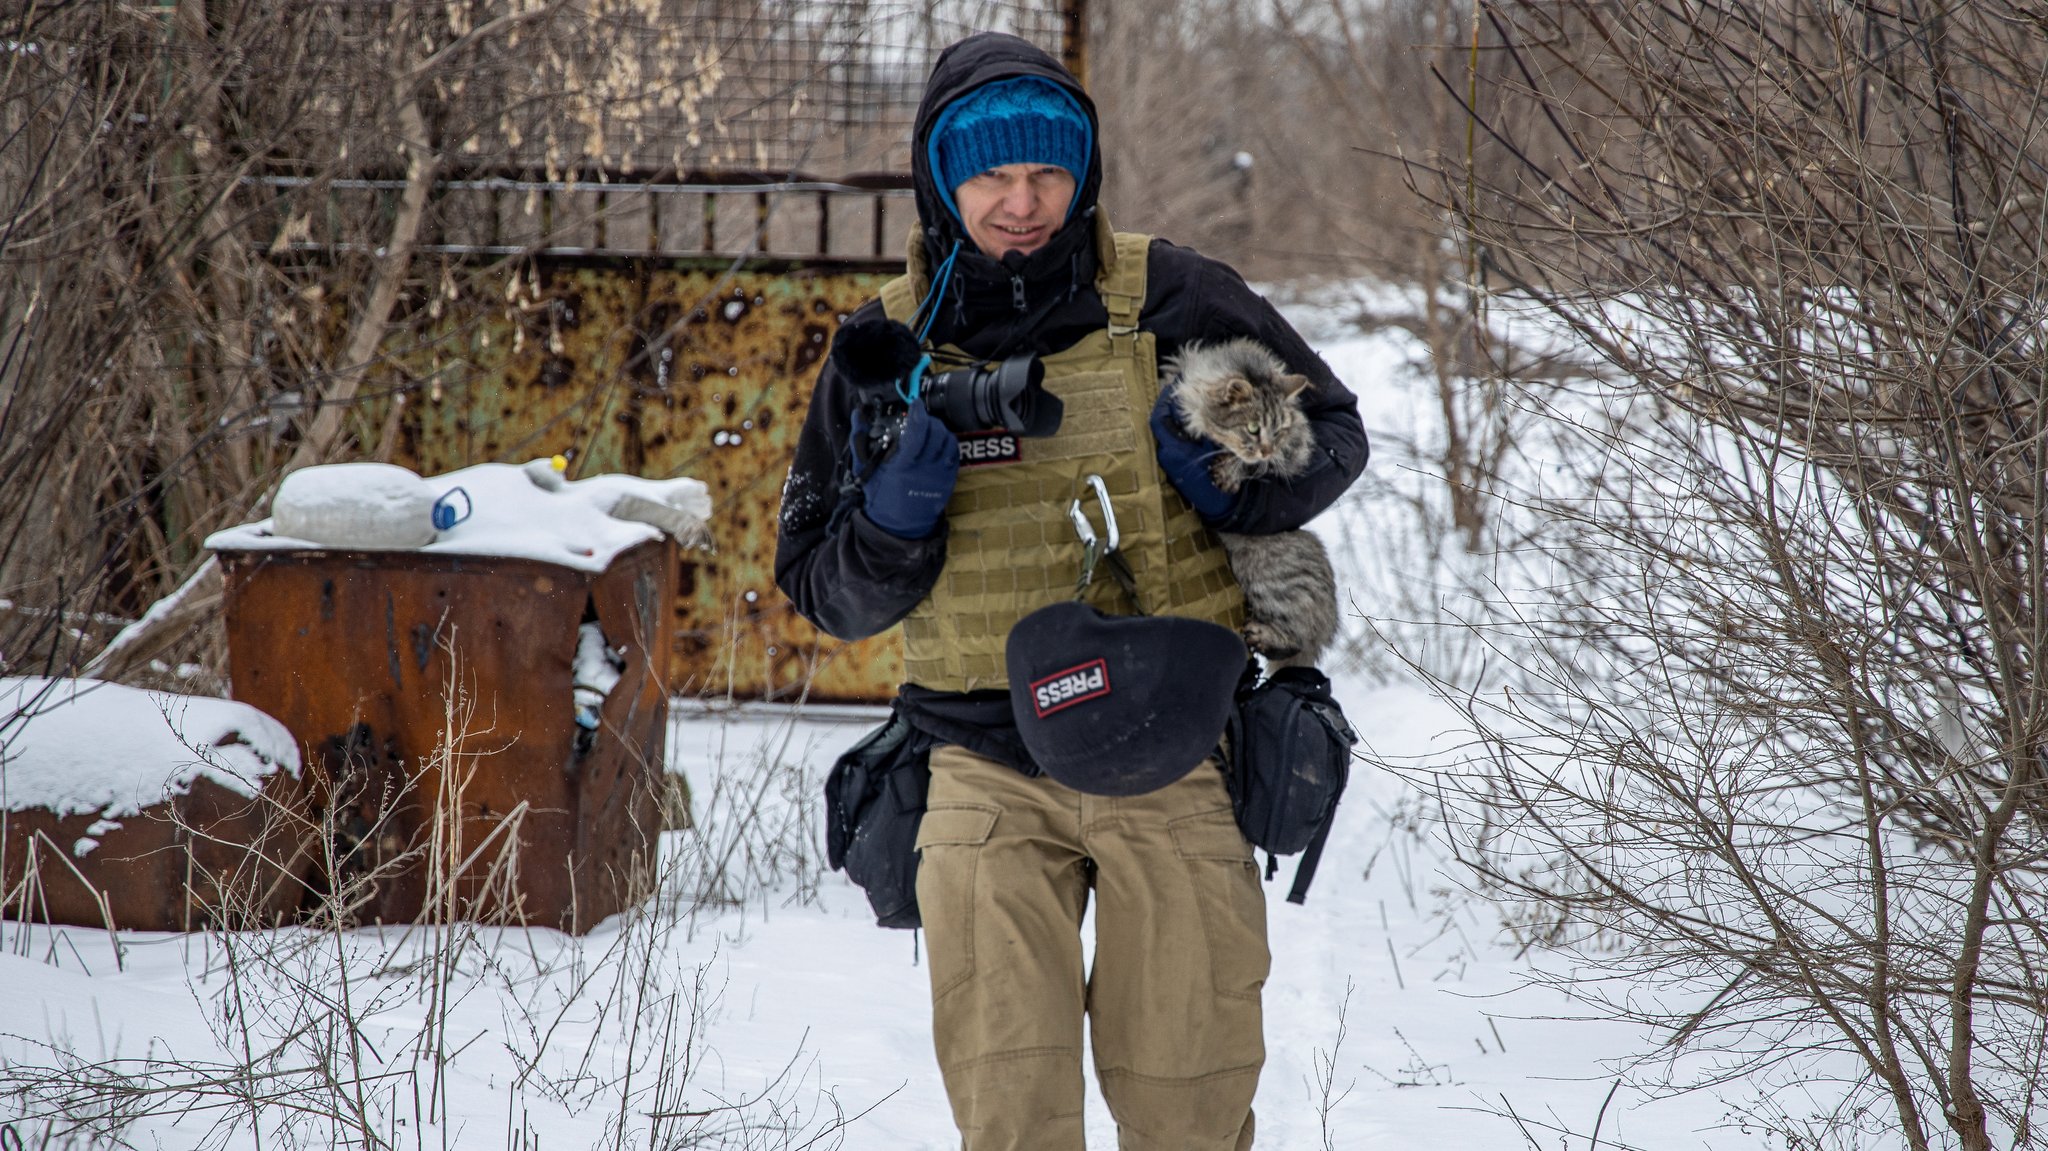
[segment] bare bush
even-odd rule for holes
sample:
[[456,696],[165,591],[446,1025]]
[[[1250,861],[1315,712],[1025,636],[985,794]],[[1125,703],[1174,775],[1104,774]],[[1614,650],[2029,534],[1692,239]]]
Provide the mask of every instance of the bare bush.
[[1458,114],[1426,99],[1432,66],[1463,75],[1470,62],[1458,39],[1470,7],[1459,0],[1398,0],[1389,4],[1350,0],[1293,0],[1277,5],[1235,0],[1094,4],[1088,84],[1104,124],[1104,201],[1116,222],[1196,247],[1258,278],[1346,277],[1364,271],[1395,283],[1415,280],[1424,261],[1443,261],[1449,216],[1409,195],[1402,159],[1431,164],[1438,152],[1462,146],[1464,127]]
[[[648,897],[581,937],[502,921],[519,904],[511,882],[521,866],[518,809],[471,842],[462,832],[476,823],[461,783],[484,733],[480,729],[454,671],[442,689],[446,727],[420,778],[437,781],[430,795],[387,795],[368,824],[349,823],[358,806],[284,786],[258,796],[318,846],[299,926],[237,930],[261,918],[269,896],[254,883],[284,866],[249,868],[251,885],[216,885],[228,904],[213,908],[206,929],[184,939],[189,990],[202,1007],[208,1035],[152,1035],[139,1055],[88,1045],[70,1033],[1,1034],[0,1089],[14,1133],[45,1147],[126,1147],[161,1139],[171,1124],[202,1147],[426,1149],[485,1141],[530,1149],[572,1130],[594,1147],[747,1151],[836,1147],[859,1116],[817,1080],[814,1054],[801,1049],[750,1088],[722,1088],[725,1068],[709,1060],[722,1006],[716,956],[689,964],[676,959],[706,907],[759,903],[787,865],[817,881],[804,845],[815,841],[814,811],[764,798],[710,805],[690,832],[672,833]],[[385,884],[423,882],[421,918],[411,924],[360,925]],[[24,921],[8,924],[9,945],[25,951],[34,932],[46,933],[54,962],[57,928]],[[396,811],[416,802],[429,810],[417,836],[400,839]],[[307,769],[315,794],[337,785]],[[768,793],[785,781],[781,772],[762,772]]]
[[[441,178],[464,171],[519,172],[550,180],[589,170],[757,165],[817,147],[831,125],[798,115],[793,95],[851,49],[851,33],[767,0],[549,0],[308,4],[253,0],[191,0],[152,6],[29,2],[0,15],[0,489],[0,665],[13,674],[67,672],[201,565],[205,535],[258,513],[283,472],[347,455],[390,459],[407,396],[433,386],[392,366],[435,354],[451,300],[501,299],[522,246],[589,221],[536,217],[535,203],[443,196]],[[445,240],[499,231],[478,205],[509,213],[512,240],[487,259],[460,258]],[[215,631],[172,628],[170,654],[220,663]],[[183,607],[203,621],[218,581],[201,583]],[[99,673],[116,676],[156,652],[136,651]]]
[[[1557,376],[1555,363],[1508,338],[1488,309],[1484,249],[1444,205],[1414,195],[1418,182],[1433,183],[1450,167],[1498,178],[1514,160],[1456,101],[1437,98],[1445,84],[1470,94],[1498,81],[1506,65],[1494,31],[1471,0],[1291,0],[1273,7],[1273,20],[1285,50],[1280,65],[1296,77],[1291,105],[1304,114],[1283,131],[1287,145],[1276,158],[1291,192],[1285,210],[1297,224],[1291,243],[1337,259],[1321,270],[1364,271],[1380,288],[1358,292],[1351,323],[1361,333],[1401,333],[1420,351],[1401,370],[1426,387],[1430,437],[1406,441],[1379,436],[1388,465],[1428,469],[1444,486],[1443,520],[1421,511],[1410,526],[1432,551],[1461,548],[1466,556],[1481,556],[1502,544],[1491,492],[1520,435],[1516,419],[1527,411],[1507,402],[1505,380],[1538,387]],[[1420,581],[1434,564],[1410,573]]]
[[[2040,1146],[2042,1057],[2048,1026],[2048,922],[2040,897],[2048,702],[2035,677],[2045,638],[2039,604],[2048,543],[2042,457],[2048,148],[2038,128],[2047,47],[2036,10],[2016,3],[1853,5],[1787,0],[1642,6],[1510,0],[1482,7],[1509,65],[1458,99],[1516,162],[1510,171],[1452,167],[1434,190],[1484,249],[1503,298],[1531,302],[1603,360],[1614,381],[1536,400],[1556,419],[1521,501],[1545,527],[1518,608],[1486,629],[1504,669],[1486,691],[1456,690],[1485,746],[1470,772],[1446,779],[1473,817],[1463,841],[1468,859],[1497,890],[1524,901],[1523,924],[1586,958],[1571,987],[1605,1013],[1661,1027],[1667,1044],[1650,1078],[1685,1087],[1746,1081],[1746,1120],[1799,1145]],[[1816,1078],[1838,1081],[1843,1093],[1809,1113],[1770,1098],[1774,1087]]]

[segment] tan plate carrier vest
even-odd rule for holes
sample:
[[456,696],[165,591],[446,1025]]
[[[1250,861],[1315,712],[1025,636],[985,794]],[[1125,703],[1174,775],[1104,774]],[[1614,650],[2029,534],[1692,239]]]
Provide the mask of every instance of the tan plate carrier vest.
[[[1103,565],[1082,598],[1106,613],[1172,615],[1204,619],[1238,630],[1244,622],[1243,598],[1219,542],[1158,469],[1148,419],[1158,391],[1155,335],[1137,329],[1145,296],[1150,236],[1112,232],[1105,215],[1097,211],[1096,240],[1101,266],[1095,285],[1108,311],[1108,327],[1043,360],[1045,387],[1064,402],[1063,422],[1052,437],[1021,439],[1021,460],[962,468],[946,513],[950,529],[944,569],[929,596],[902,622],[907,680],[934,690],[962,691],[1006,687],[1005,643],[1013,624],[1033,610],[1074,596],[1084,551],[1068,512],[1090,473],[1102,477],[1112,500],[1125,556],[1143,604],[1134,604]],[[909,273],[884,285],[880,295],[889,317],[908,324],[929,284],[921,239],[914,230],[909,242]],[[954,346],[931,349],[939,364],[971,359]],[[1106,534],[1095,499],[1082,500],[1098,535]]]

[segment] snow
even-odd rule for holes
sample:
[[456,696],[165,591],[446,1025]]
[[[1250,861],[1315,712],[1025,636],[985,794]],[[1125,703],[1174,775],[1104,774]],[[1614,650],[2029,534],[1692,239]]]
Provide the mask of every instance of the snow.
[[[857,1151],[939,1151],[960,1145],[931,1049],[928,990],[918,934],[876,928],[862,893],[823,867],[818,788],[835,755],[881,719],[881,709],[679,703],[670,717],[669,766],[691,781],[697,828],[666,835],[664,892],[640,914],[612,918],[581,940],[542,930],[356,930],[322,938],[299,930],[220,937],[122,935],[126,967],[116,972],[104,933],[8,923],[0,942],[0,1068],[122,1058],[230,1066],[248,1039],[231,1026],[229,971],[271,971],[279,1005],[334,992],[345,958],[363,1037],[396,1080],[394,1147],[653,1145],[655,1116],[723,1107],[800,1136],[704,1138],[704,1147],[842,1146]],[[1651,1098],[1617,1078],[1660,1038],[1628,1025],[1574,1018],[1584,1010],[1535,978],[1564,960],[1518,946],[1494,905],[1468,891],[1439,836],[1425,784],[1466,755],[1457,712],[1403,676],[1378,644],[1355,638],[1332,664],[1334,687],[1376,768],[1356,770],[1306,906],[1284,903],[1292,860],[1266,888],[1273,968],[1264,993],[1267,1057],[1257,1101],[1258,1147],[1455,1150],[1587,1145],[1664,1150],[1757,1147],[1739,1124],[1744,1087]],[[1357,394],[1375,445],[1375,466],[1355,495],[1313,523],[1347,576],[1342,601],[1435,670],[1475,658],[1428,629],[1471,587],[1415,521],[1441,512],[1441,479],[1428,472],[1435,405],[1414,341],[1399,331],[1358,337],[1344,301],[1290,309],[1290,314]],[[598,478],[549,497],[508,466],[484,465],[435,480],[468,488],[477,515],[423,550],[560,558],[564,549],[629,546],[652,530],[606,520]],[[135,1146],[195,1147],[225,1108],[184,1118],[143,1116],[124,1133]],[[1115,1126],[1090,1079],[1085,1123],[1091,1147],[1115,1147]],[[453,989],[428,988],[417,974],[437,947],[459,953]],[[248,526],[214,537],[211,547],[295,547]],[[438,1079],[410,1056],[433,1038],[458,1052]],[[304,1034],[289,1014],[259,1025],[257,1038]],[[649,1005],[686,1006],[687,1040],[670,1042],[675,1021]],[[439,1083],[447,1112],[416,1109],[429,1081]],[[228,946],[287,959],[230,965]],[[258,1146],[246,1126],[219,1145]],[[603,988],[637,986],[624,1009]],[[785,490],[798,511],[818,493]],[[831,1116],[858,1117],[833,1135]],[[647,1086],[665,1067],[674,1083]]]
[[621,679],[625,661],[607,642],[599,622],[589,621],[580,625],[577,648],[573,664],[572,681],[577,723],[587,730],[596,730],[600,722],[599,710],[604,699]]
[[227,700],[149,692],[111,683],[22,677],[0,679],[0,809],[47,808],[60,815],[99,813],[102,818],[88,833],[99,835],[171,793],[182,794],[201,777],[252,797],[263,778],[281,769],[296,777],[300,765],[296,742],[281,723],[253,707]]
[[[689,996],[704,1014],[685,1098],[694,1106],[779,1092],[781,1112],[865,1114],[841,1133],[852,1151],[939,1151],[959,1145],[929,1041],[930,1009],[918,935],[875,928],[861,892],[818,865],[816,842],[784,833],[803,824],[830,761],[876,718],[853,708],[799,716],[775,709],[687,709],[673,722],[669,757],[694,785],[700,830],[667,837],[678,890],[688,891],[718,859],[747,902],[734,908],[710,899],[678,917],[638,963],[647,930],[615,917],[581,940],[543,929],[481,931],[444,1029],[462,1053],[451,1062],[448,1121],[415,1132],[422,1146],[456,1131],[455,1146],[509,1146],[508,1110],[549,1147],[605,1143],[613,1107],[562,1102],[514,1081],[545,1045],[544,1069],[594,1080],[655,1058],[598,1008],[595,987],[646,978],[653,994]],[[1357,773],[1306,906],[1283,902],[1291,862],[1266,889],[1274,966],[1265,994],[1268,1058],[1257,1100],[1259,1148],[1324,1147],[1320,1068],[1335,1064],[1327,1114],[1332,1148],[1409,1148],[1426,1132],[1429,1147],[1452,1151],[1520,1146],[1509,1108],[1540,1133],[1547,1124],[1589,1132],[1614,1081],[1610,1062],[1647,1043],[1627,1027],[1567,1020],[1571,1006],[1551,990],[1522,987],[1528,961],[1499,940],[1484,904],[1458,897],[1438,849],[1413,824],[1414,793],[1386,771]],[[51,947],[49,928],[12,924],[0,944],[0,979],[16,990],[0,1011],[0,1054],[51,1061],[41,1044],[67,1044],[81,1056],[227,1061],[239,1040],[219,1030],[226,967],[218,939],[125,933],[126,970],[115,971],[103,933],[65,928],[65,947]],[[348,949],[369,1044],[394,1060],[421,1031],[422,1001],[395,972],[413,971],[432,934],[362,929],[308,950],[297,962],[331,980],[336,950]],[[1366,688],[1341,683],[1348,713],[1378,759],[1426,766],[1456,739],[1451,712],[1414,687]],[[1648,1104],[1623,1089],[1606,1108],[1600,1138],[1611,1148],[1736,1148],[1752,1142],[1719,1127],[1724,1107],[1704,1095]],[[197,1146],[213,1117],[143,1119],[127,1136],[138,1145]],[[1115,1147],[1114,1124],[1091,1081],[1086,1124],[1091,1147]],[[235,937],[279,948],[311,934],[291,930]],[[305,970],[278,961],[280,985],[305,978]],[[627,1146],[646,1146],[644,1118],[631,1125]],[[245,1130],[230,1146],[254,1146]]]
[[[701,522],[710,518],[711,505],[707,486],[691,478],[656,480],[611,473],[562,482],[558,490],[547,490],[535,482],[520,465],[490,463],[477,465],[423,480],[438,498],[460,487],[474,508],[472,515],[413,550],[421,554],[504,557],[539,560],[583,571],[602,571],[624,551],[661,535],[660,529],[649,524],[613,518],[609,513],[622,498],[633,496],[672,507]],[[334,546],[277,533],[275,517],[217,532],[204,545],[214,551],[326,550]],[[330,465],[294,473],[293,480],[312,473],[323,495],[339,487],[345,496],[347,484],[318,474],[351,465]]]
[[593,620],[580,625],[577,650],[574,662],[572,680],[576,685],[590,688],[605,696],[618,682],[622,674],[623,660],[608,644],[599,624]]

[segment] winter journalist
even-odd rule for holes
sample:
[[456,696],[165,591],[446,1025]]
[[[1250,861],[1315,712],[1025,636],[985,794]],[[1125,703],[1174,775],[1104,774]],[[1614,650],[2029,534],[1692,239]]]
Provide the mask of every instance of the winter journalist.
[[[1055,59],[1016,37],[980,33],[939,56],[916,116],[912,155],[918,219],[908,274],[849,317],[841,336],[900,320],[917,342],[839,339],[821,369],[782,500],[775,576],[797,610],[826,633],[850,641],[902,623],[907,677],[897,708],[934,741],[928,808],[919,827],[916,896],[927,936],[936,1052],[965,1151],[1083,1148],[1082,1031],[1088,1018],[1097,1074],[1124,1151],[1240,1151],[1253,1145],[1252,1103],[1264,1055],[1260,994],[1269,966],[1261,879],[1213,761],[1148,794],[1112,798],[1073,789],[1043,774],[1021,741],[1007,688],[1003,644],[1010,627],[1033,610],[1073,596],[1081,547],[1069,508],[1096,475],[1119,523],[1132,589],[1103,578],[1088,593],[1108,613],[1134,595],[1155,613],[1241,625],[1243,605],[1212,531],[1258,534],[1297,528],[1333,502],[1364,468],[1368,448],[1353,397],[1281,316],[1228,266],[1166,241],[1115,233],[1097,199],[1102,180],[1098,126],[1091,98]],[[1190,441],[1156,407],[1158,362],[1189,341],[1255,338],[1312,382],[1303,399],[1319,452],[1305,475],[1253,482],[1227,496],[1208,477],[1209,443]],[[1050,435],[955,429],[918,401],[879,435],[876,398],[915,396],[915,378],[965,365],[996,365],[1033,355],[1064,414]],[[1080,926],[1090,898],[1096,901],[1095,962],[1084,969]]]

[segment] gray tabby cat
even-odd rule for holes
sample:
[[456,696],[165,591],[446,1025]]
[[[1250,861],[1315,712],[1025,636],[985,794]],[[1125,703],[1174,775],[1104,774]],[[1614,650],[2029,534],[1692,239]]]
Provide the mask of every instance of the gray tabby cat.
[[[1223,447],[1211,463],[1211,475],[1218,488],[1234,495],[1250,477],[1297,477],[1307,470],[1316,446],[1298,398],[1310,380],[1290,372],[1276,355],[1252,339],[1234,339],[1217,344],[1188,344],[1163,364],[1162,389],[1170,392],[1175,412],[1189,434],[1206,438]],[[1246,600],[1247,622],[1242,632],[1249,648],[1266,658],[1269,669],[1312,665],[1336,635],[1338,614],[1333,568],[1319,538],[1303,529],[1263,535],[1218,534]]]

